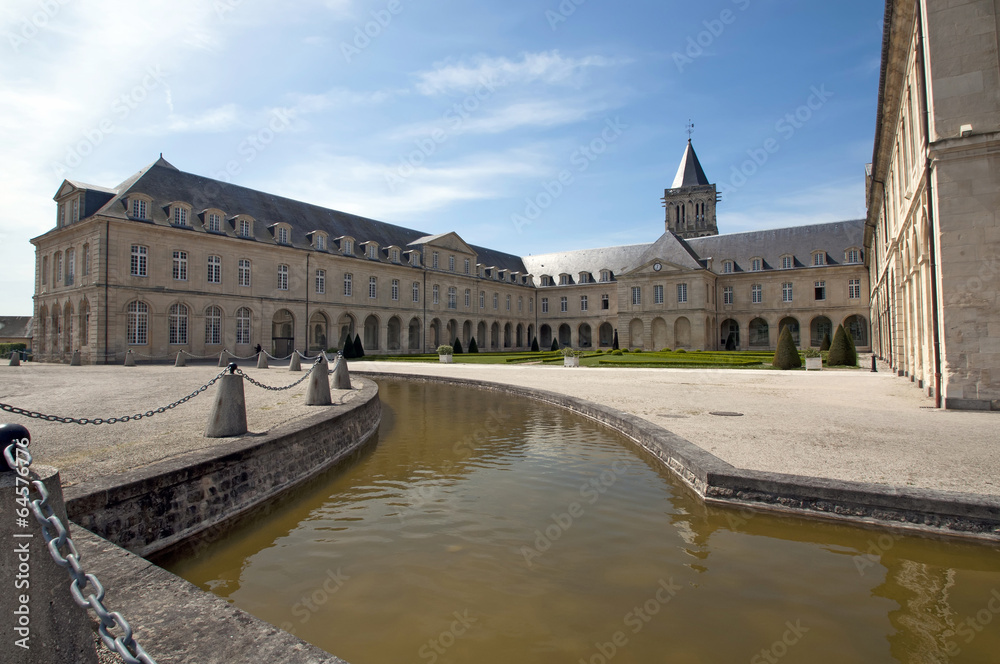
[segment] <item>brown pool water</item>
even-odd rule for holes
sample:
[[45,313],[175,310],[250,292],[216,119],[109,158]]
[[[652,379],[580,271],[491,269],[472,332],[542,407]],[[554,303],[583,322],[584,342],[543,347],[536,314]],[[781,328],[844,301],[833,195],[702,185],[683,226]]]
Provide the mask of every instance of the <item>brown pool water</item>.
[[223,541],[161,564],[188,580],[354,664],[401,662],[449,663],[707,663],[1000,662],[1000,548],[973,543],[906,536],[819,521],[707,507],[670,474],[616,433],[561,409],[466,387],[379,380],[384,410],[378,443],[348,468],[333,471],[270,511],[237,528]]

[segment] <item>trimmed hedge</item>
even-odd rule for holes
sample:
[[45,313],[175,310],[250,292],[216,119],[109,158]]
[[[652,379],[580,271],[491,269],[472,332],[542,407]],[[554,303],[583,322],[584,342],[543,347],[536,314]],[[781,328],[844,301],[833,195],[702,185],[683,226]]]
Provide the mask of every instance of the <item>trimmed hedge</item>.
[[457,355],[463,353],[463,348],[459,339],[457,336],[453,345],[453,353]]
[[833,338],[827,359],[827,366],[857,366],[856,350],[852,356],[851,349],[851,344],[848,340],[848,335],[841,324],[840,324],[834,334]]
[[475,337],[471,337],[469,345],[468,353],[479,353],[478,346]]
[[772,361],[772,365],[777,368],[784,370],[802,367],[802,361],[794,342],[789,326],[785,325],[781,330],[778,341],[777,348]]

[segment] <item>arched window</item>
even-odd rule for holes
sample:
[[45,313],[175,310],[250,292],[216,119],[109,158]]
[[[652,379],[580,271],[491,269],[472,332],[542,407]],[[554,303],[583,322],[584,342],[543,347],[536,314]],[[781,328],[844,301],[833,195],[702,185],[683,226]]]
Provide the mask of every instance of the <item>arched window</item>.
[[132,301],[127,308],[128,323],[127,336],[127,341],[128,345],[146,345],[148,342],[148,305],[140,301]]
[[236,345],[249,345],[251,342],[251,323],[252,321],[251,312],[247,307],[242,307],[236,311]]
[[188,343],[188,309],[186,305],[180,304],[173,304],[169,311],[169,344],[183,345]]
[[206,310],[205,319],[205,341],[206,345],[221,345],[222,310],[216,306],[211,306]]

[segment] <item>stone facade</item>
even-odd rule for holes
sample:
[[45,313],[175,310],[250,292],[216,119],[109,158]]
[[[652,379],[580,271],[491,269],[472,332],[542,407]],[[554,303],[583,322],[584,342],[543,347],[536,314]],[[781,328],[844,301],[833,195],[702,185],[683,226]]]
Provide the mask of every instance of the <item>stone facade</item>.
[[890,0],[887,4],[875,148],[867,179],[868,215],[865,234],[866,257],[871,277],[871,300],[875,353],[948,408],[1000,410],[1000,301],[997,296],[1000,277],[1000,116],[1000,8],[991,0],[940,3],[912,0]]
[[672,188],[666,191],[667,231],[650,244],[521,257],[469,244],[454,232],[435,235],[314,206],[182,172],[161,158],[113,189],[65,180],[56,195],[57,227],[36,239],[36,358],[64,362],[80,349],[82,363],[120,363],[129,349],[140,358],[170,359],[181,350],[196,356],[214,356],[223,351],[249,357],[257,344],[275,356],[342,346],[347,337],[360,336],[367,354],[425,353],[459,339],[465,349],[474,337],[480,350],[527,350],[536,336],[541,347],[611,348],[616,330],[623,348],[774,349],[781,326],[788,324],[800,345],[818,345],[824,333],[843,323],[852,329],[859,347],[868,347],[868,284],[861,256],[862,220],[718,236],[714,185],[709,184],[689,141]]

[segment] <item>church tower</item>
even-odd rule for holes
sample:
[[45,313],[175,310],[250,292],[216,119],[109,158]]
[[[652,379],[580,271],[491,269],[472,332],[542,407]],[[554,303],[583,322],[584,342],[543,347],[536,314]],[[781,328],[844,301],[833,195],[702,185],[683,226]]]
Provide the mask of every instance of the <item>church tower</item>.
[[699,162],[689,138],[684,154],[671,188],[666,189],[662,201],[666,211],[665,225],[667,231],[671,231],[685,239],[717,235],[716,203],[720,200],[715,184],[710,184]]

